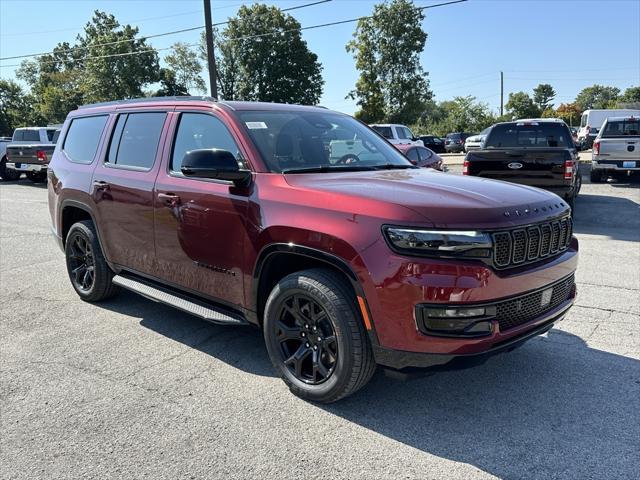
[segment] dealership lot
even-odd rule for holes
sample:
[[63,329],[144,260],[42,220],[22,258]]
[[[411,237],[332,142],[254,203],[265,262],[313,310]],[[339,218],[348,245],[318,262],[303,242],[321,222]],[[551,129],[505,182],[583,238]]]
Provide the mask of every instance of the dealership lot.
[[[632,478],[637,471],[640,431],[637,414],[640,391],[640,184],[637,180],[591,185],[585,170],[583,189],[577,202],[575,232],[581,242],[577,303],[565,320],[544,337],[538,337],[512,353],[492,358],[484,365],[470,369],[409,378],[390,377],[379,371],[365,390],[335,405],[317,406],[293,397],[273,374],[259,330],[211,325],[127,292],[97,306],[80,301],[68,283],[63,256],[50,237],[46,187],[26,181],[0,184],[0,251],[2,330],[0,337],[0,424],[1,478],[214,478],[280,477],[343,478]],[[453,174],[461,167],[448,159]]]

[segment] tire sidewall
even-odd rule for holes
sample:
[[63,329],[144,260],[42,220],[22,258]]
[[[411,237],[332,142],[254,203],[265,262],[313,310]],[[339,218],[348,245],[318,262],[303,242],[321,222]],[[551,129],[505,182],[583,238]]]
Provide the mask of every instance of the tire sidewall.
[[[82,223],[76,223],[69,230],[65,243],[65,258],[68,276],[74,289],[79,296],[84,299],[91,298],[95,292],[97,284],[98,270],[101,266],[97,260],[96,250],[99,246],[94,234],[87,226]],[[83,290],[79,289],[74,280],[71,272],[72,268],[70,264],[71,244],[74,237],[79,236],[83,236],[91,246],[94,259],[94,280],[90,290]]]
[[[335,307],[333,295],[340,295],[334,290],[332,295],[327,295],[310,284],[306,277],[301,275],[296,277],[286,279],[275,287],[266,303],[263,329],[268,353],[277,372],[294,392],[308,399],[321,401],[332,394],[336,389],[341,389],[344,383],[348,383],[353,363],[353,347],[351,337],[345,333],[349,323],[343,317],[345,313]],[[338,351],[338,358],[333,372],[327,380],[317,385],[308,384],[297,378],[284,364],[275,332],[275,324],[284,302],[289,296],[298,293],[303,294],[312,298],[324,308],[335,332]]]

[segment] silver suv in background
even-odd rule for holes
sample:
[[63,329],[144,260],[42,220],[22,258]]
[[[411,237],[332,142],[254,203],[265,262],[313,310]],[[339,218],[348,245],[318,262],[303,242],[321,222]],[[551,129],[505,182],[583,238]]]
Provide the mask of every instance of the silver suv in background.
[[626,117],[611,117],[606,119],[593,143],[591,175],[591,181],[595,183],[605,181],[611,174],[629,174],[640,170],[640,116],[628,116]]

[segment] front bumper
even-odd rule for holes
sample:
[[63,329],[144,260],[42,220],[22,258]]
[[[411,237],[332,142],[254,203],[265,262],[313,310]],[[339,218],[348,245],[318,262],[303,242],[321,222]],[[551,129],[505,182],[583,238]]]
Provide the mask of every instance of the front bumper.
[[47,170],[47,165],[36,164],[7,162],[6,167],[17,171],[24,172],[43,172]]

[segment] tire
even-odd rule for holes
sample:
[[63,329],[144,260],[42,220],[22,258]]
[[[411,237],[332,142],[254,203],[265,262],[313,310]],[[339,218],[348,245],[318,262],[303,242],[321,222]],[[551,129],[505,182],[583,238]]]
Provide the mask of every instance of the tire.
[[604,178],[601,171],[592,169],[590,173],[590,179],[591,183],[602,183],[604,180]]
[[7,158],[3,157],[0,161],[0,177],[5,181],[14,181],[19,179],[21,175],[21,172],[11,169],[6,168]]
[[114,273],[109,267],[102,253],[94,225],[90,220],[84,220],[76,223],[71,227],[66,238],[65,247],[65,255],[68,274],[73,287],[82,300],[89,302],[96,302],[108,299],[118,293],[119,287],[111,283]]
[[47,177],[46,172],[29,172],[26,174],[28,179],[35,183],[38,183],[46,181]]
[[322,403],[334,402],[354,393],[367,383],[375,371],[376,365],[369,340],[356,306],[356,300],[349,286],[341,275],[331,270],[318,268],[294,273],[282,279],[273,289],[266,303],[263,328],[268,353],[276,371],[294,394],[306,400]]

